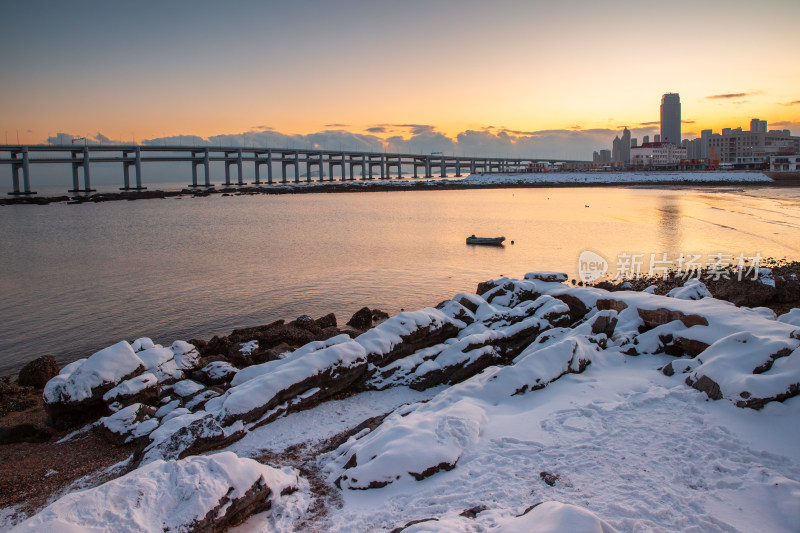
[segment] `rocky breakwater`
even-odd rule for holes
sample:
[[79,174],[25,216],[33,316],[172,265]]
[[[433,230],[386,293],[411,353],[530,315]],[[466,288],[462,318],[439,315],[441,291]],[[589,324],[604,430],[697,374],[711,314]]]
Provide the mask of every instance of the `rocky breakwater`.
[[[93,426],[111,442],[135,446],[130,473],[180,469],[199,453],[223,447],[249,432],[286,415],[344,395],[404,386],[420,390],[444,386],[430,401],[402,406],[368,427],[363,426],[320,458],[328,483],[340,490],[376,490],[394,483],[412,483],[458,467],[461,457],[476,446],[497,405],[509,405],[522,395],[534,394],[565,375],[582,373],[594,363],[660,354],[671,357],[661,372],[711,399],[753,409],[800,394],[800,308],[778,316],[713,298],[701,281],[688,281],[668,294],[569,286],[563,273],[531,272],[522,279],[505,278],[481,283],[476,294],[460,294],[436,306],[399,314],[372,325],[373,313],[359,313],[363,332],[350,327],[338,329],[330,317],[315,321],[309,318],[234,331],[230,336],[203,342],[176,341],[168,348],[155,345],[148,339],[119,343],[66,367],[46,385],[44,393],[53,422],[78,420],[70,409],[92,410]],[[180,526],[191,530],[199,516],[221,516],[217,499]],[[119,488],[110,482],[96,488],[103,498]],[[233,492],[256,490],[250,478]],[[166,517],[165,504],[154,503],[153,514]]]

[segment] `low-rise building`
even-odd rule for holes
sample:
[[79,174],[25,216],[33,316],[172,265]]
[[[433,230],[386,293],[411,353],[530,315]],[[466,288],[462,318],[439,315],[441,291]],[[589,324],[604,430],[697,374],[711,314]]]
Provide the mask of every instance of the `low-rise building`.
[[779,172],[796,172],[800,171],[800,155],[796,154],[792,154],[790,155],[774,155],[770,156],[770,171]]
[[752,119],[750,131],[744,131],[740,128],[724,128],[721,134],[712,134],[707,137],[708,158],[719,162],[720,166],[739,168],[748,168],[755,169],[766,168],[772,156],[800,153],[800,137],[792,136],[790,130],[775,130],[767,131],[767,122],[757,119]]
[[669,142],[653,142],[651,143],[644,143],[640,146],[631,149],[631,160],[630,165],[633,170],[651,169],[663,169],[676,168],[682,160],[686,159],[687,149]]

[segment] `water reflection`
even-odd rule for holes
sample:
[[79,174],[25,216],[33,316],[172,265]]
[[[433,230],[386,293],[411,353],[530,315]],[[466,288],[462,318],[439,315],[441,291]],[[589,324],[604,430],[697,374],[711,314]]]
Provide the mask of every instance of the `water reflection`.
[[[680,203],[674,196],[660,196],[660,205],[658,208],[658,232],[661,250],[666,251],[679,250],[681,246],[681,208]],[[652,250],[653,254],[659,250]]]
[[[578,257],[583,250],[595,250],[609,260],[612,273],[617,254],[625,251],[644,254],[668,252],[670,257],[692,250],[796,257],[800,233],[795,214],[784,209],[786,191],[770,189],[762,196],[746,197],[748,210],[759,217],[716,208],[743,202],[737,193],[715,194],[689,189],[562,188],[558,189],[515,189],[196,198],[37,207],[11,206],[0,209],[0,250],[4,251],[0,280],[4,295],[0,302],[0,375],[39,355],[52,352],[62,362],[85,355],[116,341],[146,335],[163,344],[178,338],[205,338],[237,328],[308,314],[317,317],[333,311],[343,323],[364,304],[391,313],[433,305],[460,292],[475,290],[476,283],[505,275],[519,277],[532,270],[564,271],[576,279]],[[505,247],[466,246],[465,238],[471,234],[507,237]]]

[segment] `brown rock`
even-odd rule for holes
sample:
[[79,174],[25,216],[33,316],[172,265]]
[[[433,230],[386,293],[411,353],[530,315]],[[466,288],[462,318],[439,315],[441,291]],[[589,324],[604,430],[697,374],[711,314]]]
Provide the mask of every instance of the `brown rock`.
[[666,352],[670,355],[680,356],[683,355],[688,355],[691,357],[695,357],[704,351],[709,345],[701,341],[694,339],[688,339],[679,335],[675,335],[672,342]]
[[716,287],[715,294],[716,298],[723,299],[731,302],[738,306],[757,307],[762,306],[774,299],[778,295],[776,287],[762,283],[760,281],[749,279],[738,280],[737,278],[732,278],[721,283]]
[[666,324],[675,320],[680,320],[687,328],[696,325],[708,326],[708,322],[706,318],[699,315],[691,314],[687,315],[679,311],[671,310],[663,308],[653,309],[646,309],[638,308],[638,313],[644,322],[646,328],[651,329]]
[[601,313],[597,315],[597,316],[592,324],[592,333],[596,335],[602,333],[604,333],[609,340],[613,335],[618,319],[616,314]]
[[687,377],[686,383],[696,389],[706,393],[710,399],[718,400],[723,398],[719,385],[711,379],[704,375],[699,378],[696,382],[691,381],[691,377]]
[[355,313],[347,323],[348,326],[361,331],[366,331],[372,327],[373,321],[372,311],[367,307],[363,307]]
[[493,280],[483,282],[479,283],[477,287],[476,294],[482,295],[488,292],[499,285]]
[[30,386],[39,389],[43,389],[47,382],[59,374],[59,367],[52,355],[44,355],[26,364],[19,373],[18,384],[22,386]]
[[316,320],[317,326],[323,330],[330,327],[337,327],[337,322],[336,317],[334,313],[330,313]]
[[597,309],[601,311],[606,310],[613,310],[619,313],[628,307],[627,303],[623,301],[612,299],[598,299],[596,303]]
[[565,303],[569,308],[569,314],[571,323],[574,323],[581,319],[589,312],[589,308],[578,298],[569,294],[560,294],[553,296]]
[[449,471],[455,469],[456,463],[451,464],[446,462],[443,462],[439,464],[428,468],[421,473],[417,473],[409,472],[410,475],[416,479],[414,480],[420,481],[440,471]]

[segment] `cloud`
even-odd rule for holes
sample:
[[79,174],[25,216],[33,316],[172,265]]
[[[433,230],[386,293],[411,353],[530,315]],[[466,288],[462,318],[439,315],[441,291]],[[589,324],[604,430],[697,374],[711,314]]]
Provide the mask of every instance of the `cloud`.
[[683,124],[694,124],[696,121],[692,119],[685,119],[680,122]]
[[[759,90],[760,91],[754,91],[734,93],[726,93],[707,96],[706,95],[705,99],[710,100],[725,100],[740,99],[749,96],[758,95],[764,92]],[[747,100],[743,100],[738,102],[731,102],[734,103],[743,103]]]
[[[308,134],[285,134],[275,130],[252,131],[242,133],[211,136],[206,139],[194,136],[174,136],[145,140],[143,144],[152,145],[188,144],[198,146],[213,145],[259,147],[278,149],[307,149],[428,154],[436,151],[451,155],[495,157],[506,157],[590,160],[592,152],[601,149],[610,149],[613,137],[620,134],[621,128],[602,128],[580,129],[574,125],[560,129],[550,129],[530,131],[508,129],[504,127],[480,126],[465,130],[451,137],[437,130],[436,126],[423,124],[373,124],[362,133],[358,133],[340,129],[330,129]],[[639,139],[643,136],[658,133],[658,128],[653,126],[631,128],[632,136]]]
[[326,128],[346,128],[351,126],[348,124],[340,124],[336,123],[338,124],[327,124],[323,126]]
[[729,93],[725,94],[720,94],[707,96],[706,99],[725,99],[740,98],[748,95],[748,93]]
[[800,100],[795,100],[795,101],[784,103],[779,103],[779,105],[786,106],[800,105]]
[[642,126],[649,126],[660,125],[660,121],[652,121],[650,122],[643,122],[638,125]]

